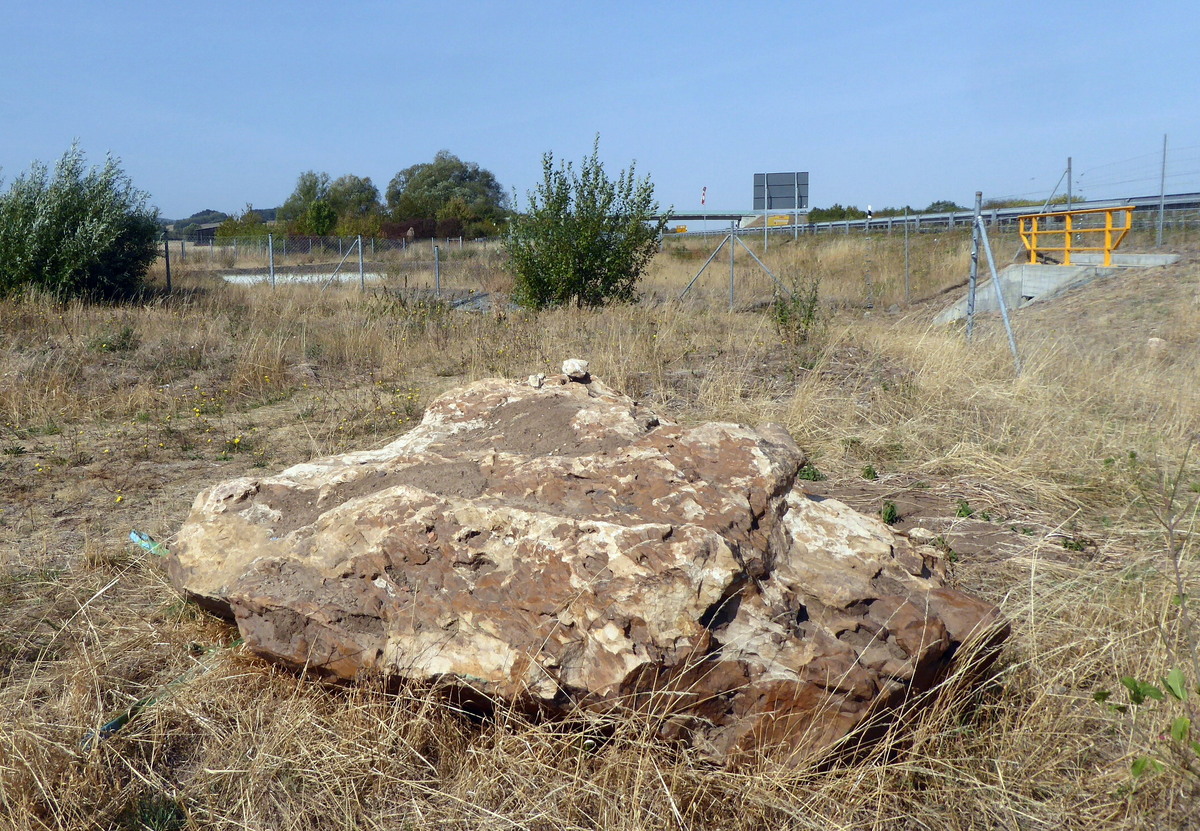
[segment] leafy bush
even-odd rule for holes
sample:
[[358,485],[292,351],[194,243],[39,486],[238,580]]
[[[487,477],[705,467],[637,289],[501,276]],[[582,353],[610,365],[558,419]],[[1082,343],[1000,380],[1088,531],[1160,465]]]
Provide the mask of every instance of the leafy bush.
[[15,179],[7,192],[0,195],[0,296],[13,294],[31,286],[61,299],[79,296],[110,299],[131,295],[142,287],[145,274],[158,255],[159,229],[156,210],[147,206],[148,194],[135,188],[111,155],[102,167],[87,168],[82,151],[73,144],[51,172],[45,164],[36,161],[27,172]]
[[614,181],[607,177],[598,156],[598,136],[591,155],[584,159],[577,173],[569,162],[555,168],[552,153],[543,155],[543,181],[529,197],[528,211],[515,217],[505,244],[515,276],[514,298],[525,307],[542,308],[573,302],[579,306],[597,307],[613,301],[633,301],[636,282],[657,250],[659,239],[671,213],[655,219],[659,207],[653,198],[653,186],[648,178],[636,179],[633,164]]

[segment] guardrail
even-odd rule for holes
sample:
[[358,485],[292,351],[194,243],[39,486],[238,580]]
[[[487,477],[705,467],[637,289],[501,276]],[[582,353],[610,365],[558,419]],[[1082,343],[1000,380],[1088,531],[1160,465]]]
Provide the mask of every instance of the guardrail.
[[[1019,217],[1019,235],[1029,254],[1029,263],[1036,263],[1047,258],[1050,252],[1062,254],[1062,265],[1071,265],[1072,252],[1103,252],[1103,266],[1111,266],[1112,252],[1119,246],[1132,226],[1133,205],[1024,215]],[[1045,238],[1062,243],[1057,245],[1047,243]],[[1098,236],[1102,244],[1082,244],[1097,241]],[[1102,220],[1104,224],[1095,224],[1093,220]],[[1114,214],[1123,215],[1115,222]]]
[[[958,211],[874,217],[870,219],[838,220],[815,223],[802,223],[798,226],[771,227],[766,230],[771,236],[780,235],[829,233],[876,232],[891,233],[901,231],[906,227],[915,232],[937,231],[972,227],[973,210]],[[1167,194],[1161,201],[1165,210],[1166,223],[1169,227],[1200,228],[1200,193]],[[1153,227],[1157,218],[1160,200],[1158,195],[1122,199],[1097,200],[1075,203],[1082,209],[1119,208],[1135,207],[1140,209],[1135,227]],[[1029,215],[1031,207],[984,208],[981,215],[990,229],[1007,229],[1017,226],[1021,215]],[[689,231],[678,236],[723,236],[729,233],[728,222],[733,213],[727,212],[721,216],[724,221],[711,230],[703,231],[689,227]],[[739,235],[764,234],[761,226],[736,229]],[[1058,202],[1049,205],[1050,210],[1058,212],[1074,208]]]

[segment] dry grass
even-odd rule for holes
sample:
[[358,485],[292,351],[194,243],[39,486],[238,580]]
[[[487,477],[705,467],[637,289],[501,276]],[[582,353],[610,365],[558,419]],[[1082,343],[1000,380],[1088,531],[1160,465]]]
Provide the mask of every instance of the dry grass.
[[[1157,679],[1172,662],[1159,631],[1173,609],[1161,533],[1139,496],[1156,467],[1172,468],[1200,426],[1200,264],[1192,253],[1177,267],[1113,279],[1015,316],[1026,372],[1015,380],[1002,332],[989,320],[969,347],[958,330],[930,326],[940,293],[964,279],[968,240],[958,235],[914,239],[911,305],[904,305],[902,242],[881,236],[774,244],[766,262],[784,281],[819,279],[829,314],[819,342],[783,343],[765,311],[726,312],[728,260],[713,265],[687,305],[654,301],[603,311],[457,313],[348,289],[223,287],[206,271],[176,270],[177,296],[128,307],[55,306],[36,297],[0,302],[0,709],[0,826],[15,828],[545,828],[639,829],[1184,827],[1196,821],[1197,792],[1186,775],[1167,773],[1134,781],[1128,767],[1168,723],[1151,707],[1135,721],[1106,712],[1091,696],[1123,675]],[[835,487],[856,481],[869,463],[886,486],[971,495],[972,504],[1031,534],[1002,557],[960,558],[953,577],[961,586],[1001,604],[1015,625],[996,678],[976,697],[950,695],[856,763],[789,768],[769,758],[732,772],[694,763],[684,751],[654,743],[639,722],[536,724],[508,712],[479,724],[430,691],[327,687],[283,673],[230,646],[237,632],[179,601],[152,558],[123,542],[131,527],[169,541],[198,489],[214,481],[386,440],[413,423],[430,397],[473,378],[542,372],[569,356],[588,357],[595,374],[676,419],[784,422]],[[652,295],[677,294],[712,250],[694,245],[660,255],[646,284]],[[157,699],[113,737],[85,750],[85,735],[147,696]],[[747,268],[738,292],[747,305],[770,299],[771,287]],[[479,273],[488,290],[504,290],[503,274]],[[1185,573],[1194,573],[1195,542],[1185,541]],[[1065,551],[1062,540],[1089,540],[1085,551]]]

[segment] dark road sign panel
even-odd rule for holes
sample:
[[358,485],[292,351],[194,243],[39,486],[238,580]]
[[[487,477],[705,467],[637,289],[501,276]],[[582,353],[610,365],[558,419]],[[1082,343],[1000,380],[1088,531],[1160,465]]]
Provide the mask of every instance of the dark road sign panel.
[[809,205],[809,172],[790,172],[784,173],[754,174],[753,210],[806,210]]

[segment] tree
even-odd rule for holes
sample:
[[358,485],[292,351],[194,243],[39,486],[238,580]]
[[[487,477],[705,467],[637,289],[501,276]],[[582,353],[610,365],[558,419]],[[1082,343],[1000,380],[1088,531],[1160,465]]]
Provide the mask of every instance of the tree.
[[269,230],[261,215],[255,210],[251,204],[247,204],[245,210],[240,214],[226,219],[216,230],[215,235],[218,240],[226,240],[268,236]]
[[300,174],[293,192],[279,209],[278,214],[279,219],[290,224],[302,222],[310,207],[314,202],[327,198],[330,190],[330,180],[328,174],[310,170]]
[[301,229],[303,233],[315,236],[327,236],[331,234],[337,222],[337,213],[330,205],[326,199],[317,199],[309,204],[301,223]]
[[[393,220],[398,221],[414,219],[461,219],[466,235],[483,236],[497,233],[507,212],[507,196],[494,175],[474,162],[465,162],[445,149],[437,153],[433,162],[414,165],[400,171],[391,179],[386,190],[386,203]],[[453,215],[446,214],[449,204],[456,200],[467,208],[455,206]]]
[[584,158],[577,173],[569,162],[556,168],[551,152],[543,156],[543,181],[529,197],[528,211],[513,218],[505,244],[515,276],[515,300],[536,309],[572,302],[579,306],[596,307],[612,301],[634,300],[636,282],[657,250],[659,239],[669,219],[670,210],[655,219],[658,209],[649,178],[635,179],[635,162],[614,181],[608,178],[598,157],[598,135],[591,156]]
[[339,219],[346,218],[361,218],[371,216],[379,211],[379,192],[370,179],[349,174],[339,177],[330,184],[325,198]]
[[149,195],[135,188],[115,157],[108,156],[103,166],[87,168],[82,150],[74,143],[51,171],[39,161],[14,181],[8,191],[0,196],[0,295],[8,295],[27,287],[37,287],[63,300],[73,297],[112,299],[129,296],[144,286],[145,273],[158,256],[159,227],[157,210],[148,206]]

